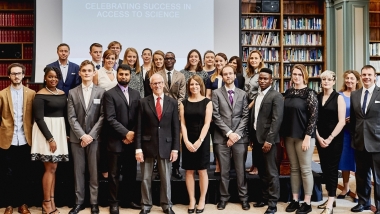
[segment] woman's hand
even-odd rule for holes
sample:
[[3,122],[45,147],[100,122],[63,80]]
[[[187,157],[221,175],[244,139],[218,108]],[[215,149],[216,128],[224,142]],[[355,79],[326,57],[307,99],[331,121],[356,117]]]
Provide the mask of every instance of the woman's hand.
[[190,142],[185,143],[187,149],[191,152],[196,152],[196,150],[193,144],[189,141]]
[[49,143],[50,149],[50,150],[53,154],[56,150],[57,148],[56,143],[54,140]]
[[194,146],[195,150],[198,150],[199,146],[200,147],[202,143],[199,138],[193,145],[193,148]]
[[310,139],[304,139],[302,145],[302,151],[304,151],[304,152],[308,150],[310,147]]

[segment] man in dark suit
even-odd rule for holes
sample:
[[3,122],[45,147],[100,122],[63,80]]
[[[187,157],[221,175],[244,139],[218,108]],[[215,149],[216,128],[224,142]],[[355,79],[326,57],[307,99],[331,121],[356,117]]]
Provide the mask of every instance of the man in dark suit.
[[[174,53],[170,52],[166,52],[164,60],[165,66],[165,70],[159,71],[158,73],[162,75],[164,79],[164,86],[163,90],[165,95],[175,99],[178,103],[178,107],[184,98],[186,93],[186,86],[185,77],[183,74],[173,68],[176,62],[176,61]],[[179,150],[177,159],[172,165],[172,176],[178,179],[182,179],[182,176],[179,170],[180,164],[180,152]]]
[[60,68],[62,75],[63,79],[58,82],[57,88],[63,90],[67,96],[70,89],[72,89],[81,84],[81,79],[78,74],[79,70],[79,66],[76,64],[68,61],[68,58],[70,54],[70,48],[68,44],[62,43],[60,44],[59,44],[57,48],[57,52],[59,59],[56,61],[47,65],[47,67],[53,67]]
[[114,69],[117,70],[117,69],[119,66],[119,65],[123,64],[123,60],[118,58],[120,57],[119,56],[122,49],[122,46],[120,42],[116,41],[112,41],[108,46],[109,51],[110,50],[114,50],[116,53],[116,55]]
[[369,210],[371,203],[371,168],[374,182],[374,193],[375,205],[377,209],[376,214],[380,214],[380,136],[379,132],[380,128],[380,122],[379,118],[380,114],[380,88],[375,85],[376,75],[376,71],[374,67],[370,65],[365,65],[361,71],[361,75],[363,86],[361,89],[352,92],[350,103],[350,120],[351,126],[352,146],[355,150],[356,170],[355,176],[356,178],[356,186],[358,197],[359,197],[358,204],[351,209],[352,212],[361,212],[364,210]]
[[152,206],[152,201],[151,184],[154,161],[156,157],[158,164],[159,172],[161,176],[161,181],[160,204],[165,214],[173,214],[171,198],[171,186],[170,182],[171,174],[171,163],[177,160],[179,145],[179,129],[178,102],[174,99],[163,94],[164,79],[161,75],[156,73],[150,79],[150,85],[154,94],[141,99],[139,103],[136,142],[136,158],[141,164],[142,179],[141,190],[143,207],[140,214],[145,214],[149,213]]
[[75,187],[76,199],[76,205],[70,210],[69,214],[77,214],[79,211],[84,209],[85,187],[85,165],[87,160],[87,166],[90,175],[89,180],[91,214],[99,214],[98,201],[98,161],[99,147],[98,140],[103,121],[103,109],[101,103],[105,90],[104,89],[93,84],[93,78],[95,75],[95,67],[90,60],[86,60],[81,63],[79,74],[82,80],[82,84],[69,91],[68,102],[68,120],[71,128],[70,131],[70,136],[71,148],[74,164]]
[[94,64],[95,68],[96,71],[103,67],[102,57],[103,49],[102,45],[98,43],[95,43],[91,44],[90,48],[91,62]]
[[280,141],[279,132],[283,118],[284,103],[283,96],[272,87],[273,80],[272,79],[272,70],[263,67],[260,71],[258,81],[260,87],[258,93],[254,99],[254,105],[251,111],[250,125],[250,137],[253,144],[253,148],[257,150],[258,160],[257,164],[259,175],[261,180],[262,196],[262,200],[253,206],[256,207],[262,207],[268,204],[268,207],[265,214],[274,214],[277,210],[276,206],[280,195],[280,191],[279,176],[276,159],[277,151],[277,145]]
[[215,128],[213,141],[216,155],[220,163],[221,173],[220,188],[220,200],[217,206],[218,210],[223,210],[225,207],[230,197],[229,190],[229,177],[231,154],[234,160],[237,179],[238,190],[243,210],[247,210],[251,208],[248,202],[247,185],[245,177],[245,164],[247,153],[247,149],[249,140],[246,132],[249,116],[248,106],[246,92],[240,89],[235,87],[234,82],[236,75],[236,70],[232,67],[228,65],[222,69],[221,74],[225,85],[222,87],[213,91],[212,97],[213,107],[213,118],[216,128]]
[[138,101],[140,98],[139,92],[128,87],[131,75],[131,69],[128,65],[122,64],[117,68],[117,77],[118,85],[104,93],[103,104],[104,105],[105,119],[109,128],[106,141],[108,153],[108,174],[110,197],[110,214],[119,214],[118,201],[118,194],[120,171],[121,164],[127,173],[123,177],[123,181],[129,190],[128,194],[126,194],[129,205],[131,208],[140,209],[141,207],[132,202],[132,197],[136,194],[137,188],[135,188],[136,184],[137,163],[135,157],[135,147],[134,143],[135,139],[135,132],[137,115]]

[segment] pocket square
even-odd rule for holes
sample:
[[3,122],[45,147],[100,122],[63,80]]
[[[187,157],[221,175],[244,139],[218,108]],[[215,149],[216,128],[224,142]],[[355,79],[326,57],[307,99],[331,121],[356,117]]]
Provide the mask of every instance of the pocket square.
[[380,101],[375,100],[375,103],[380,103]]
[[77,73],[71,73],[71,75],[75,75]]

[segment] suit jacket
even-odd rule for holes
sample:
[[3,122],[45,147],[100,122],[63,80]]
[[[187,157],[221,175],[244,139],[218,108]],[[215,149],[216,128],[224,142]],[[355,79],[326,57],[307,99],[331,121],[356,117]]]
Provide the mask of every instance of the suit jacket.
[[80,138],[86,134],[90,135],[94,140],[98,140],[99,135],[102,127],[103,121],[104,116],[103,111],[102,101],[105,90],[102,88],[94,85],[92,90],[87,108],[86,109],[83,93],[82,85],[80,85],[75,88],[69,91],[68,102],[68,120],[71,128],[70,131],[70,142],[75,143],[79,143],[81,142]]
[[350,102],[350,119],[352,142],[351,144],[354,149],[361,151],[365,149],[369,152],[380,152],[380,119],[379,121],[380,113],[380,88],[377,86],[375,86],[371,99],[368,104],[366,114],[363,113],[361,109],[361,97],[363,88],[352,92]]
[[[268,142],[272,144],[280,142],[280,137],[279,133],[283,118],[284,104],[284,100],[282,94],[278,92],[271,87],[268,91],[264,96],[260,106],[259,111],[257,118],[256,132],[256,136],[250,135],[251,142],[255,142],[252,137],[256,137],[258,142],[261,144]],[[254,130],[255,112],[255,106],[253,106],[251,112],[251,116],[249,122],[250,130]],[[255,96],[254,101],[256,101],[257,96]]]
[[178,104],[176,100],[168,96],[164,95],[162,110],[162,119],[158,121],[153,94],[144,98],[139,101],[136,144],[136,149],[142,149],[144,157],[152,158],[158,155],[162,158],[169,159],[172,150],[179,150],[180,143],[179,134],[180,127],[179,127]]
[[140,95],[138,91],[128,87],[129,104],[124,94],[118,84],[115,87],[109,90],[104,93],[103,102],[104,113],[107,126],[107,132],[105,138],[107,142],[107,147],[108,151],[115,152],[122,152],[124,143],[122,141],[126,135],[130,131],[135,131],[137,116],[137,112],[138,102],[140,98]]
[[218,89],[213,90],[212,94],[213,110],[213,120],[216,126],[214,133],[213,143],[218,144],[226,144],[228,139],[226,135],[230,130],[242,137],[241,139],[235,143],[248,143],[248,136],[246,132],[249,116],[247,97],[246,92],[236,87],[233,98],[233,107],[229,100],[229,96],[224,86]]
[[[57,87],[59,89],[63,90],[67,96],[70,89],[72,89],[81,84],[81,79],[78,73],[79,71],[79,67],[77,64],[70,62],[69,61],[69,65],[67,75],[65,80],[59,80]],[[52,67],[56,67],[56,68],[60,69],[59,61],[58,60],[46,66]]]
[[184,98],[186,93],[186,85],[185,76],[181,73],[178,71],[174,70],[172,74],[171,82],[171,86],[169,88],[167,77],[165,70],[163,71],[159,71],[158,73],[163,76],[165,85],[163,89],[165,95],[174,98],[178,103],[178,107]]
[[[0,91],[0,110],[1,114],[0,123],[0,148],[4,149],[8,149],[11,145],[13,137],[14,129],[14,118],[13,105],[11,93],[11,86],[8,87]],[[24,86],[23,87],[23,126],[26,139],[27,142],[30,146],[32,143],[32,132],[33,120],[32,105],[35,95],[35,91]]]

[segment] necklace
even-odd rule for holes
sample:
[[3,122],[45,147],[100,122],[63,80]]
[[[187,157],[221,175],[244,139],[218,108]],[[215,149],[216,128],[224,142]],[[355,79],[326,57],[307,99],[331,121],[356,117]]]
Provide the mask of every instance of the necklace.
[[45,87],[50,93],[54,95],[58,95],[59,93],[58,89],[56,88],[55,87],[56,92],[51,91],[48,87]]
[[109,70],[104,71],[108,74],[112,74],[113,72],[113,70],[109,71]]

